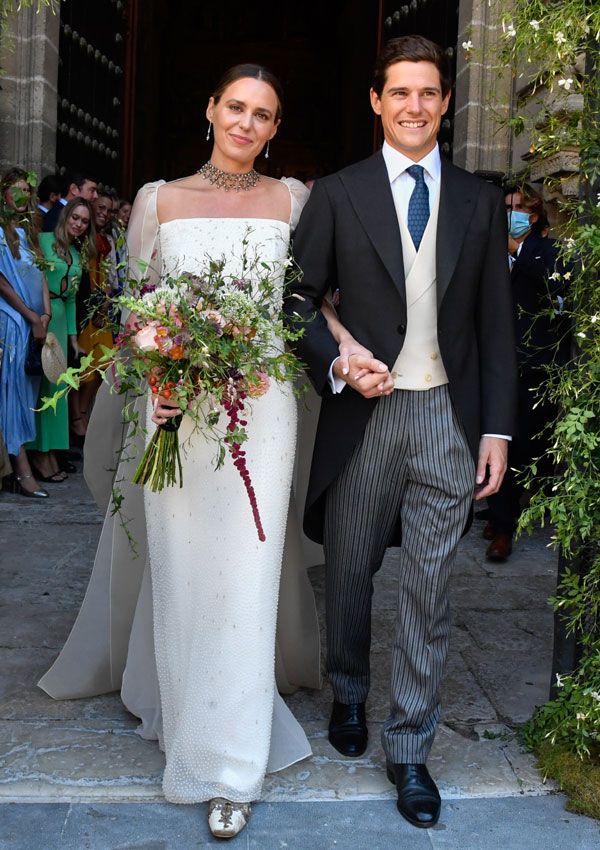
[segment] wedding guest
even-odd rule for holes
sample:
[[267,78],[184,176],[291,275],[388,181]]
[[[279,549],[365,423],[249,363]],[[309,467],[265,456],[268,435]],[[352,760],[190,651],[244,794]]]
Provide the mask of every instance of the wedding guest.
[[125,200],[121,199],[116,216],[117,220],[121,226],[125,229],[127,229],[132,208],[132,204],[129,200]]
[[65,175],[64,184],[66,188],[65,193],[44,217],[43,228],[43,232],[54,232],[62,211],[62,207],[76,198],[82,198],[91,203],[97,196],[97,179],[84,172],[70,171]]
[[[112,284],[114,294],[121,294],[125,288],[128,276],[129,254],[127,240],[127,229],[132,205],[127,201],[119,201],[119,207],[115,206],[110,235],[112,241],[113,249],[111,256],[113,260],[112,266],[114,273]],[[113,305],[111,309],[111,318],[114,324],[118,323],[120,309]]]
[[48,175],[42,179],[38,186],[37,193],[38,202],[37,206],[40,212],[44,215],[48,213],[61,198],[62,184],[60,178],[55,175]]
[[[565,356],[565,345],[568,341],[568,330],[560,315],[564,283],[562,275],[551,278],[557,269],[559,249],[558,244],[547,236],[548,221],[541,196],[529,189],[509,191],[505,197],[509,229],[508,255],[516,325],[517,359],[519,368],[517,433],[509,446],[507,472],[498,493],[488,496],[488,522],[482,535],[489,541],[485,557],[491,561],[505,562],[511,554],[513,536],[517,526],[522,492],[515,469],[523,469],[537,457],[544,465],[548,439],[545,428],[556,416],[556,407],[546,399],[539,399],[535,389],[544,381],[544,367]],[[552,471],[542,467],[539,471],[542,475]]]
[[[101,190],[92,205],[96,235],[96,253],[89,263],[88,269],[83,272],[81,284],[77,296],[77,310],[78,342],[81,349],[87,354],[93,353],[95,365],[102,352],[102,346],[112,347],[113,339],[111,330],[106,328],[109,305],[109,298],[116,285],[116,261],[114,253],[114,244],[109,235],[112,222],[113,198],[107,193]],[[94,371],[87,376],[82,383],[79,391],[71,393],[71,423],[73,432],[77,435],[84,436],[87,431],[88,418],[92,402],[101,383],[98,373]]]
[[[42,233],[39,237],[40,247],[45,258],[50,264],[47,276],[52,308],[52,314],[48,329],[56,335],[66,357],[69,345],[76,356],[84,353],[77,340],[75,310],[75,299],[82,272],[82,254],[88,263],[94,259],[96,252],[93,210],[90,202],[82,198],[76,198],[63,207],[54,233]],[[67,400],[63,397],[57,402],[56,410],[49,409],[36,414],[37,434],[35,440],[28,446],[34,464],[41,480],[56,483],[64,481],[68,476],[60,467],[55,450],[69,450],[69,421]],[[44,377],[41,384],[40,396],[52,396],[59,388]]]
[[[45,339],[50,318],[50,299],[44,275],[39,266],[41,255],[38,243],[39,217],[36,213],[25,170],[14,168],[4,174],[1,182],[2,198],[2,215],[0,221],[0,361],[0,427],[14,472],[13,490],[27,497],[46,498],[48,494],[33,477],[24,444],[36,437],[34,409],[37,402],[41,371],[41,346]],[[35,367],[28,363],[29,351],[36,362]]]

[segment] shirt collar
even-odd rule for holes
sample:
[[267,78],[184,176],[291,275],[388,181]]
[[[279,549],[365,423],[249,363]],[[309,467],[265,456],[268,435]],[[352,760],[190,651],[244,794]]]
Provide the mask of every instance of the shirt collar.
[[438,144],[424,157],[416,163],[384,141],[382,149],[383,158],[387,169],[390,182],[391,183],[411,165],[418,164],[422,166],[433,181],[439,182],[441,178],[441,161]]

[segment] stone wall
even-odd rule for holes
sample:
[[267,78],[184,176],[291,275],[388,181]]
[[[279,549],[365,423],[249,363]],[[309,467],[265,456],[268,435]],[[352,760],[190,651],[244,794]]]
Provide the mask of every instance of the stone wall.
[[[464,0],[460,3],[456,91],[456,106],[454,128],[454,162],[470,171],[481,170],[506,172],[510,167],[512,156],[512,142],[510,130],[502,125],[502,119],[509,115],[513,101],[512,80],[508,74],[500,76],[496,60],[498,42],[502,32],[497,9],[487,0]],[[461,45],[469,41],[473,43],[472,52],[465,51]]]
[[25,9],[9,17],[8,29],[1,34],[0,51],[1,76],[0,81],[0,170],[16,165],[35,171],[41,177],[55,171],[59,21],[59,14],[54,14],[45,6],[37,13],[32,9]]

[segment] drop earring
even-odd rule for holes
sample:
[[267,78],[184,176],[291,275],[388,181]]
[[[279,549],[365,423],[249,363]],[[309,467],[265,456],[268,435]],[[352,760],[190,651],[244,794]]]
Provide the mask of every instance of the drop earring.
[[267,145],[265,155],[265,159],[267,159],[269,158],[269,154],[270,138],[267,143]]
[[206,138],[207,142],[210,138],[212,124],[209,120],[207,132]]

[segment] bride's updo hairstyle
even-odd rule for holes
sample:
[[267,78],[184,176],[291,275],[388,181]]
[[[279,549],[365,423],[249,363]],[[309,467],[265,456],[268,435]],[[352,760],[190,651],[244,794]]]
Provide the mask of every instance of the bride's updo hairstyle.
[[249,63],[245,63],[236,65],[227,70],[217,85],[212,95],[214,103],[217,104],[225,90],[233,83],[240,79],[247,78],[251,78],[262,81],[269,85],[274,91],[276,95],[278,103],[275,119],[277,121],[281,120],[282,115],[283,97],[283,92],[281,84],[275,75],[265,67],[257,64]]

